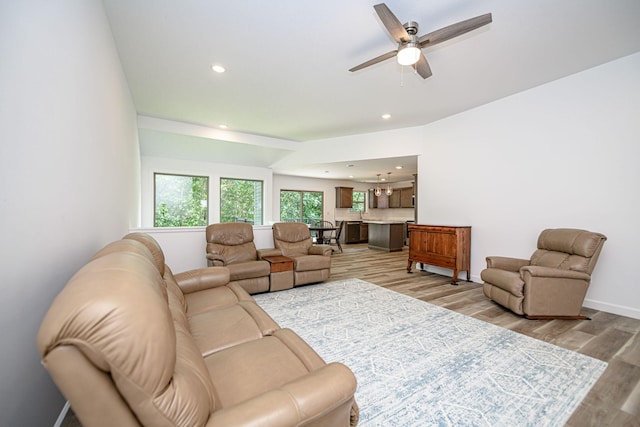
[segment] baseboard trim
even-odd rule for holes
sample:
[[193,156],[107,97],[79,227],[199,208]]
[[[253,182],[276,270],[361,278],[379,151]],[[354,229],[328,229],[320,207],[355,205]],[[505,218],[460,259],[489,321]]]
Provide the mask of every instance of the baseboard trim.
[[70,404],[67,400],[53,427],[61,427],[68,412],[70,408]]
[[633,318],[640,319],[640,309],[635,308],[631,307],[608,303],[600,301],[589,299],[585,299],[583,306],[589,308],[607,312],[619,315]]

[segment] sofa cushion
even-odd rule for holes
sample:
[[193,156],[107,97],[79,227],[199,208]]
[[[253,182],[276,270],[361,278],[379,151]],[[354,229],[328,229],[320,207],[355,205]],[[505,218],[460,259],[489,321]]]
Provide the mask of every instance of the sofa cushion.
[[262,338],[265,335],[272,333],[280,326],[254,302],[240,301],[236,304],[217,309],[208,310],[189,317],[190,330],[200,351],[204,356],[241,343]]
[[324,366],[324,362],[311,347],[290,330],[279,330],[276,334],[234,346],[205,357],[205,361],[211,375],[215,392],[220,405],[224,408],[249,399],[290,382]]
[[159,270],[160,274],[164,276],[165,272],[165,259],[164,254],[161,248],[156,240],[151,236],[145,233],[137,232],[126,234],[123,239],[128,239],[135,240],[143,244],[147,247],[151,253],[155,261],[156,266]]
[[237,303],[242,300],[253,301],[249,294],[240,286],[232,284],[203,290],[185,295],[185,300],[188,308],[187,313],[190,316],[213,309],[224,308]]

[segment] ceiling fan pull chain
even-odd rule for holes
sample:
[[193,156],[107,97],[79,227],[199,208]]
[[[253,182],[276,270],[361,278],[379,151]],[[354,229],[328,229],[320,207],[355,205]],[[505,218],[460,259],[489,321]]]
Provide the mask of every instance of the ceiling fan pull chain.
[[401,67],[401,76],[400,87],[403,87],[404,85],[404,71],[405,67],[403,64]]

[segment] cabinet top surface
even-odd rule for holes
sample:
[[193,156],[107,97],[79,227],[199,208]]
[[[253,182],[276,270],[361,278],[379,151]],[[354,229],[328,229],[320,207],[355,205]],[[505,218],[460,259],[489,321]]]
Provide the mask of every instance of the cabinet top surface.
[[406,222],[404,221],[366,221],[365,219],[364,223],[371,224],[379,224],[383,225],[388,224],[403,224]]
[[441,225],[429,224],[409,224],[409,228],[416,227],[432,227],[451,228],[471,228],[471,226],[455,225],[445,225],[439,224]]

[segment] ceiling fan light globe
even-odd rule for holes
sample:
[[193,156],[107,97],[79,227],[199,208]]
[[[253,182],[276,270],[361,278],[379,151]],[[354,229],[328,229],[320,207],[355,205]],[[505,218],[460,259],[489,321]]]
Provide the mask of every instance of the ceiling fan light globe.
[[410,43],[398,50],[397,58],[397,62],[401,65],[412,65],[418,62],[421,53],[420,49],[411,43]]

